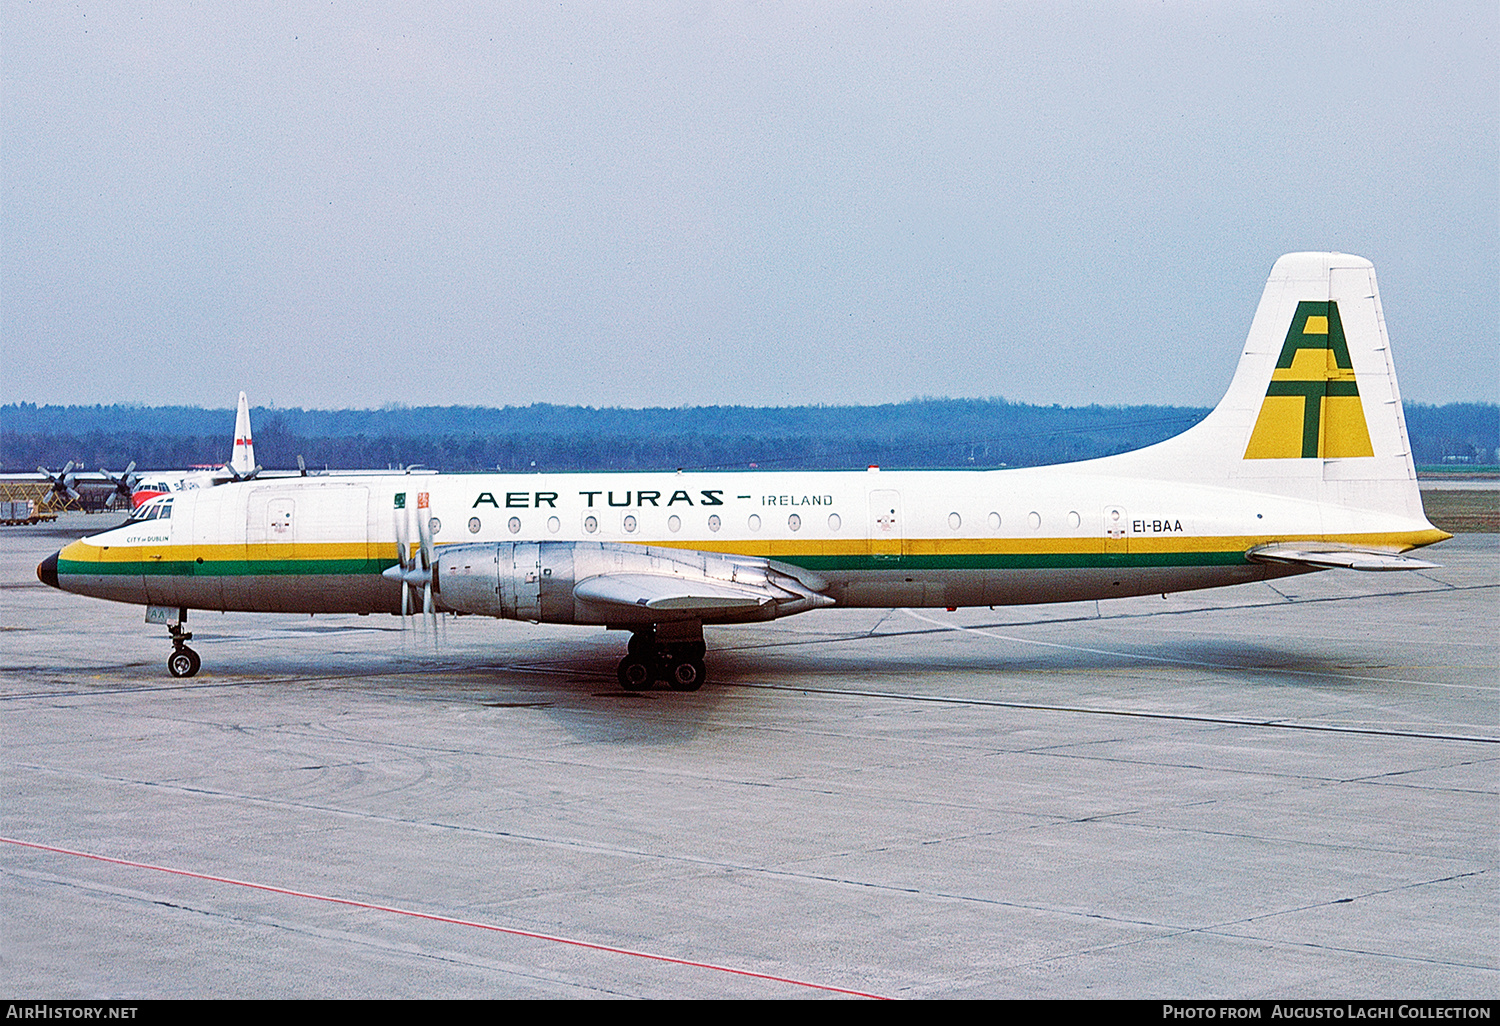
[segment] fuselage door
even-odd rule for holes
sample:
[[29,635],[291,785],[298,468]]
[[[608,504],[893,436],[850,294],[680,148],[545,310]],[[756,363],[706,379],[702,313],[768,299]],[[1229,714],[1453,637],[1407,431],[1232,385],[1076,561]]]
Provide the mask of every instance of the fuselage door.
[[247,520],[247,555],[251,561],[293,558],[295,551],[296,529],[295,516],[295,501],[289,497],[273,497],[266,494],[266,490],[258,490],[249,504]]
[[893,489],[875,489],[870,492],[869,499],[870,520],[869,525],[870,555],[877,560],[897,561],[902,557],[904,532],[900,492]]
[[369,566],[368,525],[368,487],[338,483],[319,487],[265,486],[249,490],[245,516],[247,606],[258,611],[360,611],[379,607],[380,586],[385,583]]

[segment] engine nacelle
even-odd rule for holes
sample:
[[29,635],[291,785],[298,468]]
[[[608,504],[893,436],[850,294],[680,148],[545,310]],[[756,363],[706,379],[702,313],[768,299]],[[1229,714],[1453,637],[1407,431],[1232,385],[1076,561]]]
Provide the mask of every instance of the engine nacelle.
[[[817,593],[826,585],[806,572],[776,565],[765,559],[676,549],[589,542],[510,542],[443,546],[435,552],[434,603],[448,611],[549,623],[623,626],[684,620],[711,622],[741,622],[771,619],[834,603],[832,599]],[[574,593],[578,583],[611,576],[651,575],[730,586],[765,598],[756,609],[721,612],[687,609],[652,609],[589,600]]]

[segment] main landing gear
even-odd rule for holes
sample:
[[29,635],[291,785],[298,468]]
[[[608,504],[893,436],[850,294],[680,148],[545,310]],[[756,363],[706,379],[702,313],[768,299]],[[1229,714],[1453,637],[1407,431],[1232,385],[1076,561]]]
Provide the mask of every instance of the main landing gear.
[[672,690],[688,692],[700,689],[706,677],[704,658],[706,653],[701,622],[692,621],[687,623],[668,623],[633,630],[626,656],[619,663],[617,674],[620,685],[627,691],[641,691],[649,689],[656,680],[665,681]]
[[201,666],[201,659],[198,653],[185,644],[193,635],[185,629],[187,620],[187,609],[180,609],[180,619],[178,623],[168,623],[168,630],[172,640],[173,650],[167,661],[168,672],[175,678],[186,678],[196,676]]

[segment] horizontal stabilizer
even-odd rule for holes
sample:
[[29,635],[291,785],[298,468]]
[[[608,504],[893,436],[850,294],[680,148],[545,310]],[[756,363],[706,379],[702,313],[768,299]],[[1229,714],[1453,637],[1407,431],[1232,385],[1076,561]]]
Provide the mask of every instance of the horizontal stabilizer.
[[1250,549],[1246,555],[1251,560],[1257,562],[1307,566],[1318,568],[1342,568],[1366,571],[1386,571],[1432,569],[1442,565],[1386,551],[1282,545],[1268,545]]
[[662,574],[625,573],[599,575],[579,582],[573,589],[575,597],[583,601],[668,611],[700,611],[718,613],[736,610],[753,610],[774,601],[774,596],[768,592],[739,588],[720,582]]

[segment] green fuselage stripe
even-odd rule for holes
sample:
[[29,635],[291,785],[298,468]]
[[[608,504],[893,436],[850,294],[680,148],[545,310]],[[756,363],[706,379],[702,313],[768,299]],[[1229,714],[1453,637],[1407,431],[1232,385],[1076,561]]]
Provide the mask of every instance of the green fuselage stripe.
[[59,559],[57,570],[60,577],[71,575],[96,576],[174,576],[195,577],[258,576],[332,576],[378,574],[393,564],[394,560],[366,559],[184,560],[76,561]]
[[[1247,562],[1243,550],[1222,551],[1153,552],[1147,553],[977,553],[902,555],[780,555],[769,557],[781,562],[818,572],[851,572],[893,570],[955,571],[964,570],[1054,569],[1240,565]],[[177,560],[147,560],[91,561],[58,560],[58,576],[223,577],[250,576],[353,576],[378,574],[394,564],[394,559],[367,559]]]

